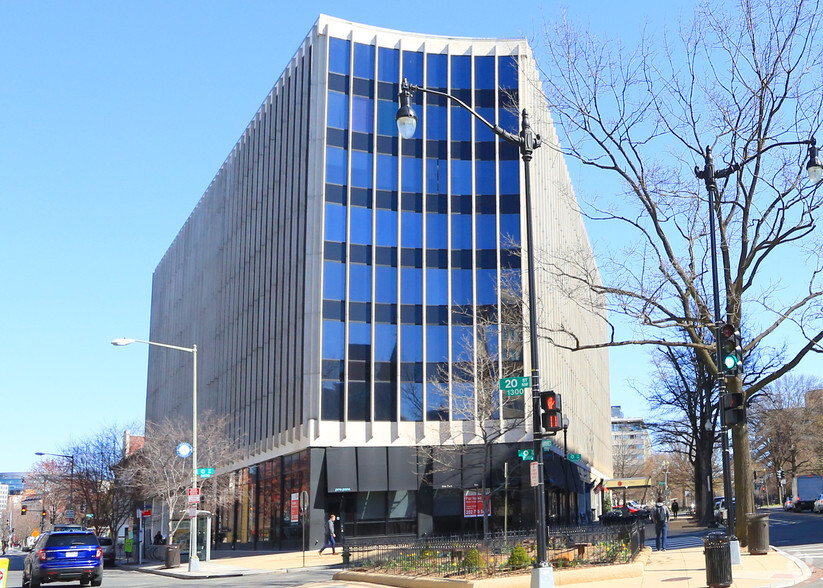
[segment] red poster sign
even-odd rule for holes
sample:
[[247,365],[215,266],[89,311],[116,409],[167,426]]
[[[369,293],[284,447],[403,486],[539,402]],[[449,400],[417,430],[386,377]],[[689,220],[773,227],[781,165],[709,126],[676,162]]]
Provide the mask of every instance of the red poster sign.
[[[483,517],[483,508],[482,493],[475,491],[466,491],[464,494],[464,518],[477,517]],[[488,493],[487,495],[487,502],[488,500]]]
[[296,525],[299,520],[299,493],[292,493],[290,503],[291,508],[290,517],[290,522]]

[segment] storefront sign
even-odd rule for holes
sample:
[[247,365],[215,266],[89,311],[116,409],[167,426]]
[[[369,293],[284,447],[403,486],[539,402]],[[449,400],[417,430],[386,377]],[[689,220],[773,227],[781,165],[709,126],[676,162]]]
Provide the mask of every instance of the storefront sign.
[[[483,507],[482,494],[477,491],[466,491],[464,494],[464,518],[479,517],[483,517]],[[487,496],[486,494],[488,501],[488,493]]]
[[290,498],[290,507],[291,505],[290,520],[291,524],[296,525],[299,521],[299,493],[291,493]]

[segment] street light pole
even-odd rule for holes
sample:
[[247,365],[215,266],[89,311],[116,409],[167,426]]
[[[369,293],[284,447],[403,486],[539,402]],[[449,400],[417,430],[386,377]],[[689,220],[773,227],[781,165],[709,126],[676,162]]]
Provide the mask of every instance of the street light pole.
[[[187,352],[192,354],[193,373],[192,380],[192,401],[193,405],[192,418],[192,481],[191,486],[193,494],[197,494],[197,346],[193,344],[191,348],[143,340],[122,338],[111,341],[112,345],[119,346],[124,346],[135,342]],[[197,515],[190,517],[190,551],[188,567],[188,571],[200,571],[199,558],[197,554]]]
[[398,97],[400,107],[396,115],[396,119],[400,136],[405,139],[411,139],[416,129],[417,118],[412,107],[412,95],[416,91],[444,97],[460,106],[489,128],[497,136],[518,147],[524,166],[524,184],[526,215],[526,231],[528,274],[529,327],[533,416],[534,455],[538,470],[538,477],[536,489],[536,544],[537,552],[532,584],[539,585],[550,582],[540,573],[541,569],[552,569],[547,556],[546,498],[543,467],[542,432],[539,404],[539,367],[537,338],[536,289],[530,167],[533,151],[541,146],[540,134],[533,133],[526,108],[521,111],[521,128],[519,136],[505,130],[497,124],[492,124],[459,98],[444,92],[411,84],[404,78]]

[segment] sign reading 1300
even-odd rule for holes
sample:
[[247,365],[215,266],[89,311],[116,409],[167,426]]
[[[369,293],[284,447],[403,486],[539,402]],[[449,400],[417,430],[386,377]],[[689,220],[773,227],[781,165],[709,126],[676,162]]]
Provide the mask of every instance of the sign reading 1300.
[[523,395],[526,388],[530,388],[530,377],[511,377],[500,379],[500,389],[505,392],[507,396],[516,396]]

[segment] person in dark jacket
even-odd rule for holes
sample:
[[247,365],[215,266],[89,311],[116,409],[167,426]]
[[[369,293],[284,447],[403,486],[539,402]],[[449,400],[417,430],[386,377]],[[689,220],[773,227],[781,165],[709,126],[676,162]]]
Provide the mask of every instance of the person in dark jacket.
[[334,514],[330,514],[329,518],[326,524],[325,535],[326,533],[326,541],[323,547],[319,550],[319,554],[322,555],[324,550],[328,547],[332,547],[332,554],[336,554],[335,547],[336,549],[336,544],[335,540],[336,536],[335,531],[335,523],[336,517]]
[[658,497],[658,501],[651,511],[651,519],[655,526],[655,542],[657,551],[666,550],[667,538],[667,525],[670,518],[670,512],[668,508],[662,500],[662,497]]
[[675,499],[672,503],[671,507],[671,511],[674,517],[674,519],[677,519],[679,509],[679,505]]

